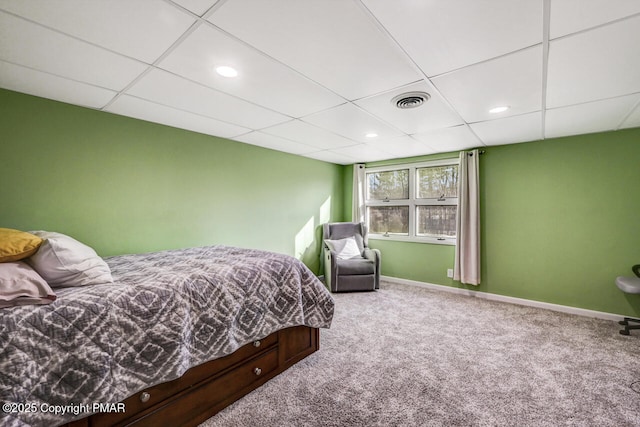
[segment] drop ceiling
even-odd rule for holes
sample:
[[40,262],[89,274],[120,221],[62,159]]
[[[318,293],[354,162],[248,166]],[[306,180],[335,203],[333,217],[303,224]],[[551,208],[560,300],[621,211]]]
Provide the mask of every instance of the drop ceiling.
[[[21,92],[339,164],[382,160],[634,127],[640,127],[640,0],[453,0],[449,1],[381,0],[0,0],[0,87]],[[398,109],[390,101],[399,94],[418,91],[429,93],[430,99],[416,109]],[[222,65],[236,68],[238,77],[222,77],[214,69]],[[495,106],[509,106],[503,113],[488,112]]]

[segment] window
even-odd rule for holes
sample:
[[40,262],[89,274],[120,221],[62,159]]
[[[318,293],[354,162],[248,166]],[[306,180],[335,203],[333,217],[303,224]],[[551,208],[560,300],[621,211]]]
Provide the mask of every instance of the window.
[[456,214],[458,199],[458,159],[449,159],[422,163],[382,167],[367,168],[365,172],[366,182],[365,219],[368,225],[370,238],[413,241],[431,243],[455,244],[456,232]]

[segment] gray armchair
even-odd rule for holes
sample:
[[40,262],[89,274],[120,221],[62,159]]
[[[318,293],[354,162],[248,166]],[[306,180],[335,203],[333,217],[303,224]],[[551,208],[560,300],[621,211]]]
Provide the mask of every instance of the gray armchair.
[[[325,279],[327,284],[332,292],[372,291],[379,288],[380,274],[380,250],[368,248],[367,229],[364,223],[346,223],[329,223],[323,224],[323,244]],[[337,252],[334,241],[354,237],[357,249],[351,244],[353,251],[349,255],[354,255],[344,258],[347,251]],[[327,240],[332,241],[327,244]]]

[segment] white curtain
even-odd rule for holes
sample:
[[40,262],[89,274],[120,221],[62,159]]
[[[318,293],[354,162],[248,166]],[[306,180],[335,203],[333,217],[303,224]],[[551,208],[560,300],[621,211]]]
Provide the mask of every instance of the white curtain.
[[460,153],[457,219],[457,231],[454,270],[454,279],[465,284],[479,285],[481,277],[480,264],[480,221],[479,198],[479,150],[474,150],[470,152],[463,151]]
[[353,164],[353,191],[352,214],[352,222],[364,222],[365,216],[365,164]]

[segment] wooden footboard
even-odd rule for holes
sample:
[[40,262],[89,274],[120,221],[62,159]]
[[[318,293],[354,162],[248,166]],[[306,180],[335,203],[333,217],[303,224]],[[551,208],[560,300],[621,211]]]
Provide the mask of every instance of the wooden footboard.
[[246,345],[230,355],[190,369],[181,378],[146,389],[124,400],[125,413],[98,413],[83,419],[66,424],[62,427],[144,426],[196,426],[224,408],[272,378],[319,349],[319,329],[302,326],[298,326],[276,332],[263,339]]

